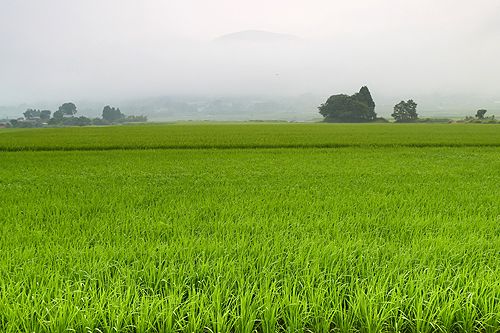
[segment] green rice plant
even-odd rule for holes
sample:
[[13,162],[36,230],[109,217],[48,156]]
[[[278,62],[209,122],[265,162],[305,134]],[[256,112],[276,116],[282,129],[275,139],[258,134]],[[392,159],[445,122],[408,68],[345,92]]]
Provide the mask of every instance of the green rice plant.
[[500,328],[500,262],[498,258],[500,251],[500,147],[348,147],[344,148],[112,150],[0,152],[0,331],[155,332],[497,332]]
[[213,148],[223,149],[240,148],[327,148],[370,146],[375,147],[437,147],[441,146],[460,147],[500,146],[500,129],[496,126],[476,126],[468,124],[334,124],[316,123],[300,124],[274,123],[262,124],[248,123],[232,124],[228,123],[188,124],[155,124],[131,126],[51,128],[26,129],[13,131],[5,130],[0,132],[0,151],[40,150],[44,151],[61,150],[167,149],[178,148],[186,149]]

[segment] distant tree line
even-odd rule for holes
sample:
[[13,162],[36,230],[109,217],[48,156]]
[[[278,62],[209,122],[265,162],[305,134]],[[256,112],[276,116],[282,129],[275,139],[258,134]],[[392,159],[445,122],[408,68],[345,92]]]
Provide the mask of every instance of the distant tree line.
[[147,116],[136,116],[132,115],[128,116],[122,113],[119,108],[112,107],[108,105],[103,108],[102,114],[102,118],[90,118],[83,116],[76,116],[78,111],[76,105],[72,101],[61,105],[53,114],[50,110],[28,109],[23,113],[24,118],[10,120],[10,125],[13,127],[31,127],[54,126],[83,126],[96,125],[94,126],[138,122],[147,122]]
[[465,119],[456,122],[463,123],[482,123],[495,124],[500,123],[498,120],[496,120],[494,115],[488,116],[486,116],[487,110],[485,109],[479,109],[478,111],[477,109],[475,116],[466,116]]
[[[339,94],[330,96],[325,103],[321,104],[318,108],[320,113],[324,118],[324,122],[388,122],[386,119],[377,117],[375,110],[375,103],[368,88],[364,85],[359,91],[353,95]],[[410,99],[411,100],[398,102],[394,107],[391,116],[397,123],[423,122],[427,123],[432,122],[451,123],[455,122],[470,123],[500,123],[494,116],[486,117],[487,110],[483,109],[478,109],[475,116],[468,116],[463,120],[440,119],[430,118],[420,119],[417,110],[417,104],[414,100]]]
[[[318,108],[320,113],[324,118],[324,122],[388,122],[386,119],[377,117],[375,110],[375,103],[368,88],[364,85],[359,91],[353,95],[339,94],[330,96],[325,103],[321,104]],[[394,111],[392,115],[396,122],[413,122],[418,120],[418,115],[416,111],[417,104],[411,99],[407,101],[402,101],[394,106]]]

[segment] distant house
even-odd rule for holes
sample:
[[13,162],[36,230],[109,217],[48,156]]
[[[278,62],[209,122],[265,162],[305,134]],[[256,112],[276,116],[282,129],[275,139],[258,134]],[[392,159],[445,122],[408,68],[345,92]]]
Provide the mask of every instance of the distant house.
[[5,123],[0,123],[0,128],[6,128],[9,126]]

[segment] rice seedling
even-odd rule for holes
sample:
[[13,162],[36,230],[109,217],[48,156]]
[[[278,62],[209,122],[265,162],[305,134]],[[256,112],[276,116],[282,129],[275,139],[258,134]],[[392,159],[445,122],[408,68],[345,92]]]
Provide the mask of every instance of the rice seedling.
[[[153,332],[437,332],[497,332],[500,328],[500,173],[500,147],[374,147],[258,149],[201,149],[101,150],[99,145],[90,151],[35,151],[0,152],[0,331]],[[496,139],[477,138],[463,141],[497,144]],[[27,142],[16,141],[22,149],[29,148]]]
[[498,126],[492,125],[457,124],[329,124],[321,123],[299,124],[274,123],[262,124],[223,124],[204,123],[182,124],[156,124],[136,126],[50,128],[0,131],[0,151],[41,150],[88,150],[121,149],[158,149],[181,148],[185,149],[206,148],[299,148],[304,147],[319,148],[354,147],[364,146],[379,147],[405,146],[410,147],[433,147],[446,146],[453,147],[500,146],[500,130]]

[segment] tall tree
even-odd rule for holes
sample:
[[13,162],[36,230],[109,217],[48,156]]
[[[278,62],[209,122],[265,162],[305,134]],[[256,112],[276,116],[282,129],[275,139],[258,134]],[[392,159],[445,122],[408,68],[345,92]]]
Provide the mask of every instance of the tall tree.
[[49,110],[42,110],[40,113],[40,118],[45,121],[49,120],[51,115],[51,111]]
[[354,97],[360,102],[366,104],[370,109],[371,114],[372,112],[373,119],[377,117],[374,111],[376,105],[367,86],[362,86],[364,87],[361,87],[360,91],[353,96]]
[[53,119],[52,117],[53,123],[55,120],[59,120],[63,119],[64,115],[63,111],[59,110],[53,113]]
[[69,103],[65,103],[59,107],[58,111],[63,115],[66,115],[73,116],[77,113],[77,109],[75,104],[71,102],[67,102]]
[[318,107],[320,114],[324,117],[326,122],[368,122],[376,119],[375,104],[367,87],[363,86],[359,92],[351,96],[343,94],[330,96],[327,101]]
[[410,100],[406,101],[402,101],[394,106],[394,111],[391,115],[396,121],[397,122],[410,122],[414,121],[418,119],[418,115],[416,111],[417,105],[411,98]]
[[110,122],[115,122],[125,118],[125,115],[121,113],[120,109],[118,108],[111,107],[108,105],[108,106],[103,107],[102,118]]
[[40,117],[40,110],[32,109],[27,109],[23,114],[24,118],[28,120],[32,120]]
[[477,110],[476,114],[476,118],[479,119],[484,119],[485,113],[486,115],[487,110],[483,109],[479,109],[481,110]]

